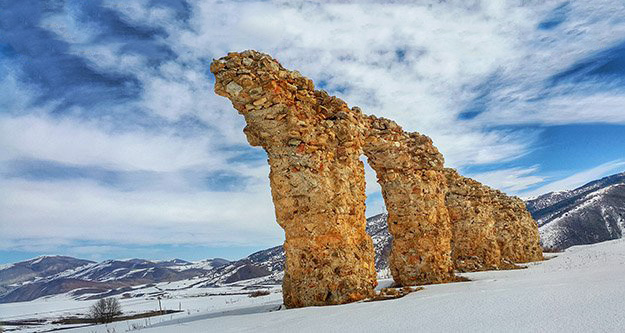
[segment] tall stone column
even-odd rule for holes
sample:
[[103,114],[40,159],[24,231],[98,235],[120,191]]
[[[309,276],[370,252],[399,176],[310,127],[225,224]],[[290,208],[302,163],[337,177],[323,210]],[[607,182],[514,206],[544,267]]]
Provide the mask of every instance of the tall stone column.
[[463,272],[497,269],[501,267],[501,255],[497,241],[497,235],[495,225],[495,214],[492,199],[493,190],[472,179],[461,176],[453,169],[446,168],[445,173],[447,178],[448,190],[446,201],[450,216],[453,234],[452,247],[452,259],[456,270]]
[[362,114],[357,110],[350,110],[344,102],[321,91],[314,90],[313,82],[296,72],[286,70],[276,61],[267,55],[254,51],[247,51],[240,53],[232,53],[211,63],[211,72],[216,76],[215,93],[230,99],[235,109],[244,116],[247,124],[244,130],[250,145],[263,147],[267,153],[270,166],[270,183],[277,221],[284,230],[286,238],[284,245],[286,256],[285,274],[283,284],[284,303],[289,307],[335,304],[356,301],[373,295],[373,288],[377,285],[372,240],[366,233],[364,167],[359,158],[362,152],[364,126]]
[[428,284],[447,282],[453,280],[453,268],[450,254],[452,233],[447,208],[445,204],[446,180],[443,171],[443,157],[433,145],[431,140],[426,136],[415,133],[404,132],[401,127],[391,120],[369,116],[369,131],[363,148],[369,164],[376,172],[388,213],[388,229],[394,239],[389,259],[390,268],[395,282],[404,285]]
[[524,202],[520,199],[516,197],[510,197],[497,190],[493,196],[493,204],[495,212],[497,239],[503,260],[508,263],[520,263],[544,260],[543,256],[537,224],[530,214],[527,210]]

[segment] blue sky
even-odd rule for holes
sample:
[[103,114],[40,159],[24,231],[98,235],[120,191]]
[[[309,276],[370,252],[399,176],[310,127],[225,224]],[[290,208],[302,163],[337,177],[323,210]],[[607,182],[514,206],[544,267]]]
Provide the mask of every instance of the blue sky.
[[[226,100],[213,94],[213,80],[207,68],[212,60],[232,51],[255,49],[271,54],[289,68],[299,70],[323,88],[370,113],[394,119],[406,129],[427,134],[445,155],[447,165],[508,193],[525,197],[579,186],[588,181],[625,170],[625,4],[621,1],[487,1],[419,1],[415,3],[369,1],[356,5],[310,1],[100,1],[0,1],[0,264],[44,254],[64,254],[90,259],[138,257],[160,259],[178,257],[189,260],[216,257],[235,259],[257,250],[282,243],[283,235],[275,220],[267,176],[266,156],[262,150],[249,147],[242,132],[243,121]],[[372,170],[367,169],[368,216],[385,210]]]

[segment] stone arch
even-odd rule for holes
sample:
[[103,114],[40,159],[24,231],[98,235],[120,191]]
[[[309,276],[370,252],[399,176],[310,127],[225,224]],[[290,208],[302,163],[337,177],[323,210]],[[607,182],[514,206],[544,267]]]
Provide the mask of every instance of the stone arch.
[[270,183],[277,221],[285,233],[284,251],[286,255],[283,295],[285,304],[289,307],[345,303],[371,297],[377,284],[372,239],[366,234],[364,165],[359,159],[363,153],[377,176],[388,212],[388,228],[394,239],[389,262],[394,280],[403,285],[438,283],[452,281],[454,266],[461,271],[495,267],[502,257],[512,261],[532,261],[542,257],[538,241],[537,227],[520,200],[508,197],[443,167],[444,159],[427,136],[403,131],[401,127],[391,120],[364,115],[357,106],[350,109],[345,102],[322,91],[315,90],[313,82],[294,71],[287,70],[269,56],[255,51],[244,51],[213,61],[210,70],[216,77],[215,92],[229,99],[236,110],[244,116],[247,125],[244,132],[250,145],[262,147],[267,153],[270,170]]

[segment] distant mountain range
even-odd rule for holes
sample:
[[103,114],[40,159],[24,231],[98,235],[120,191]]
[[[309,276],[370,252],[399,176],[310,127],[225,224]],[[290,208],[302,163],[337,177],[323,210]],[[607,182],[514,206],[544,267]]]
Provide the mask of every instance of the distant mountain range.
[[165,281],[175,281],[194,277],[227,265],[229,261],[222,259],[211,259],[194,263],[187,262],[179,259],[155,262],[141,259],[119,260],[109,260],[97,263],[91,261],[62,256],[44,256],[30,260],[0,267],[0,303],[26,301],[45,296],[73,291],[72,296],[85,296],[85,298],[98,298],[119,293],[133,286]]
[[[121,260],[109,260],[98,263],[92,261],[60,256],[46,256],[14,264],[0,266],[0,303],[27,301],[46,296],[65,293],[75,299],[93,299],[127,293],[140,294],[140,289],[153,287],[156,283],[189,280],[185,288],[236,285],[254,286],[281,283],[284,265],[284,253],[281,245],[257,252],[236,262],[223,259],[210,259],[197,262],[189,262],[178,259],[167,261],[151,261],[139,259]],[[574,190],[549,193],[527,201],[527,207],[537,221],[543,246],[548,248],[563,249],[574,245],[594,243],[623,237],[625,233],[625,172],[591,182]],[[367,231],[373,240],[375,252],[375,265],[379,275],[389,277],[388,261],[392,240],[386,225],[387,214],[380,214],[367,219]]]
[[[192,280],[188,287],[210,287],[233,284],[280,284],[283,276],[284,262],[284,254],[282,246],[277,246],[254,253],[238,261],[230,261],[223,259],[210,259],[198,262],[189,262],[178,259],[167,261],[150,261],[141,259],[119,260],[109,260],[98,263],[91,261],[61,256],[46,256],[10,265],[0,266],[0,303],[27,301],[50,295],[67,293],[70,297],[78,299],[93,299],[122,294],[141,288],[152,287],[155,283]],[[368,219],[367,231],[373,236],[376,254],[376,268],[383,272],[388,266],[387,261],[391,238],[386,227],[386,214],[380,214]]]
[[595,243],[615,239],[622,238],[625,233],[625,172],[603,178],[589,183],[573,190],[548,193],[527,201],[527,208],[538,223],[543,247],[558,249],[564,249],[576,245]]

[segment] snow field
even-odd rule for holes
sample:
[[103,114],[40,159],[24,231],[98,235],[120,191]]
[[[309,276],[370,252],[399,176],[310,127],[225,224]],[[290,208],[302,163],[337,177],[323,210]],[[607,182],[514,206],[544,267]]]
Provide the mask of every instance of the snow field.
[[[493,271],[462,274],[473,281],[425,286],[425,290],[413,293],[399,299],[374,302],[364,302],[335,306],[282,309],[279,287],[273,286],[271,295],[253,298],[246,295],[202,296],[206,293],[232,293],[241,292],[242,287],[202,288],[185,288],[193,281],[182,281],[141,289],[141,293],[167,290],[169,297],[162,300],[164,309],[176,309],[180,306],[185,311],[176,314],[73,329],[66,332],[132,332],[137,331],[150,333],[173,332],[447,332],[625,332],[625,238],[597,244],[573,247],[542,262],[529,264],[527,269],[506,271]],[[28,313],[50,311],[47,315],[63,313],[76,313],[83,310],[63,311],[57,310],[89,306],[92,302],[72,300],[62,295],[29,302],[0,304],[0,318]],[[156,299],[138,298],[121,299],[124,312],[155,310],[158,305]],[[381,280],[378,289],[391,285],[392,279]],[[20,332],[37,332],[29,328]]]

